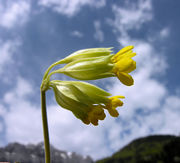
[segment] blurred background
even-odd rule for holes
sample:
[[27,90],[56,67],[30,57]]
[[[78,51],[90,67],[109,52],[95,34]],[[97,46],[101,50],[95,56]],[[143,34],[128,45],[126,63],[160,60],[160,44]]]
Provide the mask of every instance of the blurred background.
[[[82,155],[90,155],[94,160],[109,156],[136,138],[157,134],[167,134],[179,136],[180,132],[180,87],[179,82],[180,76],[179,71],[180,49],[179,45],[180,39],[180,23],[179,19],[180,13],[180,1],[176,0],[107,0],[7,0],[0,0],[0,146],[2,147],[12,142],[17,142],[25,144],[31,143],[35,144],[43,141],[40,104],[40,86],[43,74],[50,64],[68,55],[77,50],[96,47],[114,47],[114,53],[128,45],[135,45],[134,51],[138,54],[134,59],[137,63],[137,68],[132,74],[135,81],[134,85],[130,87],[125,86],[120,83],[117,78],[103,79],[91,82],[115,95],[123,95],[126,97],[124,101],[124,106],[118,109],[120,114],[119,118],[114,118],[107,115],[106,119],[100,122],[99,126],[95,127],[91,125],[86,126],[80,120],[76,119],[72,113],[61,108],[56,103],[52,91],[47,91],[47,105],[50,135],[50,140],[52,145],[59,149],[69,151],[74,151]],[[66,80],[71,78],[61,75],[57,75],[56,79]]]

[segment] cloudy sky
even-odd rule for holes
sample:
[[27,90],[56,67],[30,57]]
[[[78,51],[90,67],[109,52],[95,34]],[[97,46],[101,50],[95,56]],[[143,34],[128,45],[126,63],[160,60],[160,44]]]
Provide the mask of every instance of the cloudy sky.
[[[110,155],[134,139],[140,137],[155,134],[169,134],[180,135],[180,87],[179,82],[180,76],[179,71],[180,49],[179,45],[180,39],[180,23],[179,18],[180,12],[179,8],[180,4],[180,0],[121,0],[117,1],[109,0],[13,0],[0,0],[0,108],[0,146],[3,146],[10,142],[18,141],[25,144],[43,141],[40,104],[40,93],[39,89],[42,77],[44,72],[49,65],[79,49],[98,47],[114,47],[115,52],[127,45],[134,45],[137,55],[134,59],[137,61],[137,70],[132,74],[135,80],[134,86],[128,87],[123,85],[115,78],[111,78],[93,82],[93,83],[110,92],[114,95],[123,95],[127,98],[124,101],[124,106],[119,109],[120,116],[116,119],[107,115],[106,119],[100,122],[98,127],[84,125],[81,121],[75,118],[72,113],[59,107],[55,102],[52,91],[47,91],[47,104],[51,143],[56,147],[62,150],[75,151],[84,155],[89,155],[96,159]],[[62,75],[63,76],[56,76],[57,79],[70,79]]]

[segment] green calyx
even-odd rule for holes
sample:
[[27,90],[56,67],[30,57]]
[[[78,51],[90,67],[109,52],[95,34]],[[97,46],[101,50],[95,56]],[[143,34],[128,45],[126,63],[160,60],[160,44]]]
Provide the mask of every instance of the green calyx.
[[77,60],[85,58],[92,58],[97,57],[106,56],[110,55],[112,51],[110,50],[113,48],[89,48],[91,49],[87,49],[79,50],[71,54],[65,58],[61,60],[61,63],[66,64],[71,62]]
[[73,61],[66,65],[62,68],[56,71],[58,73],[64,73],[64,74],[79,80],[93,80],[107,77],[111,77],[114,76],[114,73],[112,73],[112,69],[114,65],[111,61],[111,59],[113,55],[107,55],[109,56],[104,56],[98,57],[81,59]]
[[[50,87],[54,88],[52,87],[57,86],[55,87],[59,86],[63,86],[61,85],[68,87],[73,86],[75,87],[85,94],[91,97],[91,102],[93,98],[93,102],[98,103],[104,102],[104,97],[111,96],[111,94],[96,86],[85,82],[79,81],[64,81],[54,80],[50,82]],[[74,89],[74,93],[76,93],[75,91]]]

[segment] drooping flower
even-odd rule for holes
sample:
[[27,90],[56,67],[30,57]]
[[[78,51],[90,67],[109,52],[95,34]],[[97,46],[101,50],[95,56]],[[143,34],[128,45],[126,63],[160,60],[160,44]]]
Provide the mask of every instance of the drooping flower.
[[[133,47],[134,46],[127,46],[119,51],[118,53],[114,54],[110,54],[110,48],[99,48],[101,49],[101,53],[97,53],[99,52],[98,48],[93,49],[93,53],[87,53],[87,57],[85,52],[82,56],[82,53],[76,55],[68,56],[70,57],[69,61],[67,56],[67,60],[70,62],[62,68],[55,71],[57,73],[64,73],[64,74],[79,80],[93,80],[102,78],[111,77],[117,76],[120,81],[124,84],[128,86],[129,86],[133,85],[134,81],[132,77],[129,73],[136,69],[136,63],[132,58],[137,54],[132,51]],[[106,51],[103,56],[103,51]]]
[[50,87],[52,87],[54,91],[56,100],[59,105],[64,108],[73,112],[74,115],[79,119],[86,124],[90,124],[91,123],[96,126],[97,125],[99,120],[103,120],[106,116],[104,112],[105,109],[107,109],[110,115],[116,118],[119,114],[116,108],[123,105],[123,102],[118,98],[124,98],[124,96],[107,97],[111,95],[111,94],[91,84],[83,82],[77,81],[64,81],[52,80],[54,81],[50,81]]

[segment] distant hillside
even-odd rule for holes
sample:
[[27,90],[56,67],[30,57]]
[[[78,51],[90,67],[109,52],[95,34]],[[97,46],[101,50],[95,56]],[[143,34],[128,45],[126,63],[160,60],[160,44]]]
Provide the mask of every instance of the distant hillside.
[[[98,161],[95,163],[180,163],[180,137],[166,135],[166,136],[157,135],[159,136],[150,136],[143,138],[138,139],[133,141],[129,144],[117,152],[110,157]],[[42,142],[36,145],[24,145],[17,143],[11,143],[5,147],[0,149],[0,162],[6,161],[13,162],[17,161],[21,163],[44,163],[44,147]],[[78,154],[69,152],[62,151],[58,150],[51,145],[51,149],[52,163],[94,163],[90,156],[84,157]]]
[[[12,143],[3,148],[0,148],[0,162],[3,162],[8,161],[12,163],[13,163],[16,161],[20,163],[44,163],[44,148],[43,143],[40,143],[36,145],[32,145],[32,144],[26,146],[18,143]],[[58,150],[52,146],[51,147],[51,155],[52,159],[51,163],[93,163],[93,160],[89,157],[84,157],[78,154],[69,152],[62,151]]]
[[180,163],[180,137],[171,136],[167,135],[168,136],[162,136],[159,135],[155,136],[150,136],[143,138],[138,139],[133,141],[128,145],[123,148],[119,151],[114,154],[110,157],[98,161],[95,163]]

